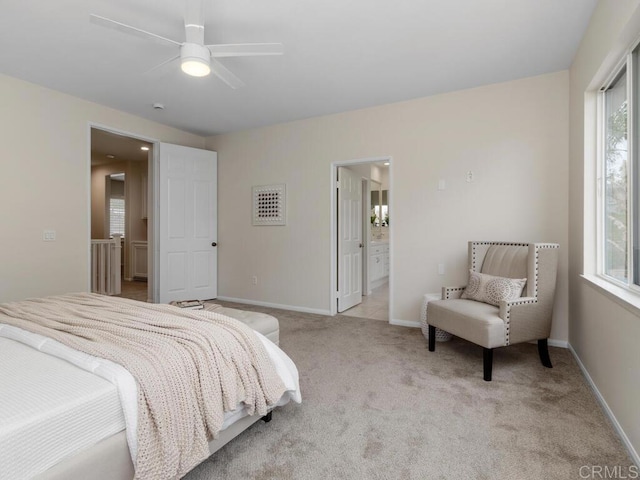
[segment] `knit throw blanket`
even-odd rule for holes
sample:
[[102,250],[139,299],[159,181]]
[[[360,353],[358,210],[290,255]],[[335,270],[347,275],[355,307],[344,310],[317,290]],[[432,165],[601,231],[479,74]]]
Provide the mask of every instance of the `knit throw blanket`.
[[234,410],[241,401],[247,406],[250,414],[263,415],[284,393],[285,387],[260,341],[249,327],[238,321],[214,312],[192,311],[167,305],[147,304],[130,300],[90,294],[72,294],[0,304],[0,322],[49,337],[77,350],[118,363],[132,374],[138,385],[137,459],[134,459],[136,479],[168,479],[182,476],[209,455],[208,442],[221,428],[225,411]]

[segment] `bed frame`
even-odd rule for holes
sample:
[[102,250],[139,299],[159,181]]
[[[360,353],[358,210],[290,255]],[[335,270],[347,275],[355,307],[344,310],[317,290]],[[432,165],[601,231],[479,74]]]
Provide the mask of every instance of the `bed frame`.
[[[134,469],[126,440],[125,431],[121,431],[90,448],[71,457],[59,463],[36,477],[37,480],[67,480],[73,478],[90,478],[94,480],[132,480],[134,476]],[[265,416],[246,416],[219,433],[218,437],[209,442],[210,454],[214,453],[256,422],[261,419],[268,423],[272,417],[272,410]]]

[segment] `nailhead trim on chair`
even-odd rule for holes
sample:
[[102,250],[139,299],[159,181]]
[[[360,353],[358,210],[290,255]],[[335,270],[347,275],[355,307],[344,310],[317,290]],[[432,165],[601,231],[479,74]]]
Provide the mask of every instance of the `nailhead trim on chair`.
[[538,288],[539,266],[539,250],[544,248],[545,249],[556,249],[560,246],[556,244],[536,244],[535,253],[535,276],[534,295],[537,299],[538,292]]
[[530,243],[506,242],[484,241],[472,241],[472,269],[474,272],[477,271],[476,266],[476,245],[494,245],[517,246],[528,246]]
[[538,291],[538,286],[539,266],[539,249],[540,248],[536,247],[535,252],[535,278],[534,293],[534,297],[538,298],[537,297]]
[[473,241],[472,243],[475,245],[496,245],[517,246],[525,246],[529,245],[529,243],[509,242],[505,242],[485,241]]
[[505,346],[510,345],[510,310],[512,305],[520,305],[533,304],[537,303],[537,298],[532,300],[528,300],[524,301],[520,300],[516,300],[512,302],[509,302],[509,305],[507,309],[505,322],[506,326],[505,333]]
[[444,300],[446,300],[450,299],[450,293],[456,291],[460,291],[465,290],[466,287],[456,287],[452,288],[447,288],[446,290],[446,294]]

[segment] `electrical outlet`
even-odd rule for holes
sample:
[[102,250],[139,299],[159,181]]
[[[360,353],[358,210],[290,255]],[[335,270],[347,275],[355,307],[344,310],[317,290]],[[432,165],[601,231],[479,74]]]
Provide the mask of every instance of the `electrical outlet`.
[[43,241],[56,241],[56,231],[54,230],[44,230],[43,233]]
[[467,171],[466,176],[466,182],[469,183],[473,182],[474,180],[474,175],[473,171]]
[[257,285],[258,283],[258,278],[257,276],[253,276],[252,275],[251,280],[252,285]]

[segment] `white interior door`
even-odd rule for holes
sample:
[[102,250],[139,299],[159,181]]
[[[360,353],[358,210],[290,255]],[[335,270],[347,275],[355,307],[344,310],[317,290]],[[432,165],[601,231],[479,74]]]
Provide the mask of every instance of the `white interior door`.
[[217,297],[217,153],[209,151],[174,145],[161,143],[159,155],[159,288],[159,303],[166,303],[174,300],[209,299]]
[[347,168],[339,166],[338,171],[338,290],[338,312],[342,312],[362,302],[362,253],[363,249],[362,230],[362,183],[360,177]]

